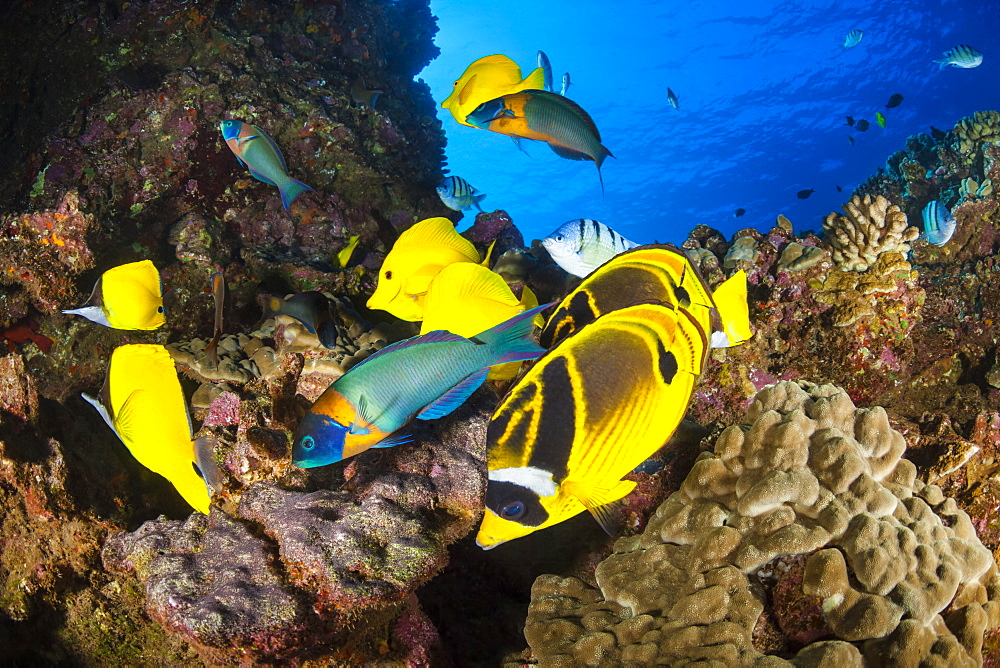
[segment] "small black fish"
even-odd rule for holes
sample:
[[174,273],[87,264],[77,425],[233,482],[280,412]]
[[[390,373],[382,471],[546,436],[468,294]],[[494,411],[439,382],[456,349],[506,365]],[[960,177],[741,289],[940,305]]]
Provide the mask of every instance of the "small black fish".
[[947,136],[947,133],[933,126],[930,126],[932,138],[938,141],[944,140]]
[[807,199],[816,190],[812,189],[802,190],[798,191],[797,196],[800,199]]
[[846,116],[846,125],[850,126],[854,126],[855,122],[855,119],[851,116]]
[[669,103],[675,110],[679,110],[679,103],[677,95],[668,87],[667,92],[667,98]]
[[853,146],[855,142],[855,140],[853,136],[849,136],[848,139],[849,143]]
[[666,462],[659,459],[648,459],[637,466],[633,471],[635,473],[639,473],[647,475],[654,475],[664,469]]
[[836,188],[837,192],[842,192],[843,189],[842,188],[840,185],[836,185]]
[[895,107],[900,105],[904,98],[901,94],[896,93],[891,96],[888,101],[886,105],[885,105],[887,109]]
[[735,210],[734,215],[735,217],[739,217],[743,216],[746,212],[747,211],[743,208],[739,208]]
[[859,131],[864,132],[868,130],[870,126],[870,122],[864,119],[859,119],[856,123],[854,127]]

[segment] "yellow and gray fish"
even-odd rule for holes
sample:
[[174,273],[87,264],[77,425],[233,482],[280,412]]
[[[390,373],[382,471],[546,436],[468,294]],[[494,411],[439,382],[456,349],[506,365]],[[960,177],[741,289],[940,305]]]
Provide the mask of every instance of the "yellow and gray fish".
[[679,101],[677,95],[668,86],[667,91],[667,99],[669,103],[675,110],[679,110]]
[[207,437],[193,439],[189,414],[172,358],[162,345],[134,344],[117,347],[112,354],[104,386],[98,398],[83,393],[83,398],[96,408],[105,421],[119,437],[139,463],[169,480],[180,494],[195,510],[208,514],[211,494],[222,489],[222,474],[213,457],[214,439]]
[[476,540],[484,550],[567,520],[587,509],[609,533],[614,533],[618,502],[636,486],[622,478],[660,449],[670,438],[685,414],[696,381],[704,366],[709,345],[703,330],[687,311],[661,303],[635,305],[607,313],[568,338],[540,359],[506,395],[491,418],[487,430],[488,479],[484,515]]
[[486,195],[460,177],[454,175],[445,178],[443,182],[435,189],[444,204],[451,209],[458,211],[464,211],[474,205],[479,211],[483,211],[479,203]]
[[562,78],[562,84],[560,94],[566,96],[571,84],[570,75],[567,71]]
[[638,303],[657,302],[667,303],[691,314],[709,339],[710,346],[714,348],[735,346],[749,339],[752,335],[749,317],[746,274],[741,269],[711,292],[694,265],[681,250],[669,244],[651,245],[637,247],[616,256],[585,278],[578,287],[565,297],[550,317],[538,339],[542,346],[550,348],[582,329],[604,314]]
[[351,95],[354,102],[364,108],[372,111],[378,98],[385,91],[377,89],[368,89],[363,79],[356,79],[352,85],[351,91]]
[[268,296],[263,299],[263,320],[279,315],[283,315],[296,320],[303,325],[310,334],[316,335],[323,347],[330,349],[336,345],[337,330],[336,321],[330,300],[322,293],[318,291],[309,291],[286,296],[284,299],[274,296]]
[[926,205],[922,211],[922,215],[924,226],[923,239],[937,246],[944,246],[952,237],[957,227],[957,222],[947,207],[937,200],[933,200]]
[[963,44],[944,52],[944,59],[934,60],[933,62],[939,63],[939,69],[943,69],[948,66],[967,69],[977,67],[983,63],[983,53],[968,44]]
[[843,48],[845,49],[853,47],[860,43],[863,37],[863,31],[859,29],[852,29],[845,37],[843,44]]
[[617,254],[638,246],[635,242],[626,239],[606,225],[593,219],[575,219],[565,223],[545,238],[541,242],[555,262],[568,273],[583,278]]
[[159,273],[151,261],[144,260],[118,266],[106,271],[97,281],[85,306],[76,309],[62,310],[66,314],[75,314],[111,328],[125,330],[154,330],[165,324],[165,319]]
[[547,56],[541,49],[537,53],[537,66],[543,70],[543,80],[544,90],[553,91],[553,81],[551,65]]

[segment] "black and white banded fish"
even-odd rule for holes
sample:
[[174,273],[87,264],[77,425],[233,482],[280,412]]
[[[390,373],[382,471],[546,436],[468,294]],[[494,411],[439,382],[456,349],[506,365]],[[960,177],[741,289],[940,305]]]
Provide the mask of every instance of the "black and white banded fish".
[[863,39],[863,30],[855,29],[849,32],[845,37],[843,44],[843,48],[846,49],[857,45]]
[[933,200],[926,205],[922,212],[924,231],[921,237],[928,242],[940,247],[948,242],[957,228],[957,223],[946,206],[937,200]]
[[449,176],[435,189],[444,204],[453,210],[460,211],[468,209],[473,205],[482,212],[482,207],[478,204],[486,195],[458,176]]
[[939,70],[949,66],[968,69],[978,67],[983,61],[983,53],[969,45],[963,44],[944,52],[944,59],[935,60],[934,62],[939,63]]
[[638,245],[622,236],[603,223],[592,219],[574,219],[562,225],[541,242],[553,259],[562,269],[571,274],[583,278],[615,256]]

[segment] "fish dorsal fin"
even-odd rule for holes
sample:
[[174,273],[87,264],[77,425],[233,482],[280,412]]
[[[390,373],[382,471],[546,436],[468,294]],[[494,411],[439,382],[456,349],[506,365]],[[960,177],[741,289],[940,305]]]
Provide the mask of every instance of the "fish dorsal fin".
[[337,253],[337,257],[341,269],[345,268],[357,246],[360,240],[360,235],[352,235],[349,240],[349,242],[342,250]]
[[446,218],[440,217],[424,219],[401,234],[393,247],[393,251],[426,246],[444,246],[452,249],[464,256],[471,262],[480,263],[480,254],[472,243],[460,235],[456,230],[453,222]]
[[468,376],[436,400],[422,409],[416,416],[417,419],[427,420],[436,419],[447,415],[463,404],[476,389],[481,386],[488,374],[488,369],[482,369]]
[[287,165],[280,149],[271,137],[257,126],[252,126],[260,138],[266,141],[274,151],[278,159],[283,171],[287,174]]
[[443,330],[439,330],[412,337],[411,337],[384,347],[355,365],[349,369],[349,373],[353,372],[357,369],[384,355],[420,344],[429,343],[452,342],[462,341],[469,342],[469,339]]
[[474,74],[467,81],[459,93],[458,100],[460,105],[465,105],[472,96],[475,88],[475,81],[478,75]]

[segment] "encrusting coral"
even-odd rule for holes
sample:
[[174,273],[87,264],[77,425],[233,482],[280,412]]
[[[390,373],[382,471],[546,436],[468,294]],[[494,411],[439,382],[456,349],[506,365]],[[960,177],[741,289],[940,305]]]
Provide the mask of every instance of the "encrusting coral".
[[[680,665],[701,661],[717,665],[981,665],[984,631],[1000,624],[1000,576],[991,552],[980,543],[969,517],[937,487],[917,480],[915,465],[902,457],[907,445],[902,435],[891,428],[884,408],[857,409],[845,392],[834,386],[784,381],[759,391],[748,412],[746,424],[730,427],[721,434],[713,453],[702,453],[681,488],[658,509],[643,534],[618,540],[613,554],[596,567],[597,590],[574,578],[542,576],[534,584],[525,635],[537,660],[546,665]],[[788,661],[755,647],[774,564],[789,555],[807,555],[798,598],[815,601],[821,628],[813,637],[827,639],[807,646]],[[781,620],[782,609],[770,611]]]
[[828,241],[833,248],[833,258],[838,267],[845,271],[863,272],[869,268],[881,253],[888,251],[896,251],[905,255],[910,249],[909,243],[919,236],[919,229],[908,225],[905,213],[882,196],[856,196],[843,206],[846,215],[831,213],[824,220],[823,227]]

